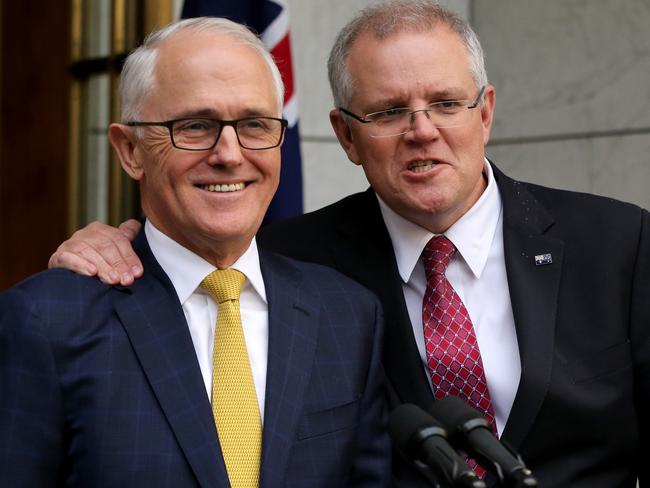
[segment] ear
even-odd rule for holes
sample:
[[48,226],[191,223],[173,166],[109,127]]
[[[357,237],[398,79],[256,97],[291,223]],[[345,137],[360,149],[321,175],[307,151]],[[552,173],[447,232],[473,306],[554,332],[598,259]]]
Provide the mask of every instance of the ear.
[[341,146],[346,153],[349,160],[356,165],[360,165],[361,163],[349,124],[344,118],[343,114],[337,109],[330,110],[330,121],[336,135]]
[[108,135],[110,141],[120,160],[122,168],[129,176],[135,180],[140,180],[144,174],[144,170],[141,163],[135,155],[135,151],[137,139],[133,129],[123,124],[114,123],[109,126]]
[[485,146],[488,143],[492,124],[495,107],[495,98],[496,96],[494,87],[491,85],[487,85],[484,92],[483,99],[483,103],[481,107],[481,118],[483,129],[483,140]]

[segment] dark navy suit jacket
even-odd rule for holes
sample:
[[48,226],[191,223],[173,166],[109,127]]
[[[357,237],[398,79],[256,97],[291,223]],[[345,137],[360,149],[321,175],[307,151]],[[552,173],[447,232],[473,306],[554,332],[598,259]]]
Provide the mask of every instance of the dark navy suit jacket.
[[[171,283],[152,256],[143,233],[136,239],[136,250],[144,262],[145,276],[129,288],[107,286],[96,280],[56,269],[39,274],[0,295],[0,487],[80,486],[151,487],[229,487],[210,406],[182,308]],[[390,449],[384,428],[383,396],[380,354],[382,312],[374,295],[338,273],[318,265],[302,263],[261,251],[260,259],[269,305],[269,347],[260,487],[374,487],[388,484]]]
[[[521,362],[521,379],[502,438],[517,449],[538,478],[541,487],[602,488],[635,487],[639,475],[642,487],[648,484],[646,463],[650,460],[650,232],[650,214],[636,206],[593,195],[557,190],[511,180],[494,166],[495,177],[503,203],[503,235],[506,269]],[[371,289],[381,300],[386,318],[384,361],[391,408],[405,401],[430,410],[434,399],[418,352],[404,298],[392,244],[373,192],[358,193],[310,214],[266,228],[258,237],[259,244],[293,257],[331,266]],[[395,476],[407,487],[430,485],[406,463],[395,462]],[[536,265],[535,256],[551,254],[551,263]]]

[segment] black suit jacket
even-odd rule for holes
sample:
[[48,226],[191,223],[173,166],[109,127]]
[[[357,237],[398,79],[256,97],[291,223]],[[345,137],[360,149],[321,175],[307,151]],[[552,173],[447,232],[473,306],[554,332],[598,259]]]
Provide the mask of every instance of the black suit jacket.
[[[650,217],[648,212],[632,205],[596,196],[552,189],[515,181],[493,168],[504,206],[503,237],[507,273],[521,361],[521,380],[502,438],[518,450],[543,487],[635,487],[636,476],[644,480],[644,464],[649,458],[647,409],[650,405]],[[291,256],[332,266],[373,290],[384,306],[386,321],[384,360],[391,407],[406,401],[429,409],[434,401],[418,353],[404,299],[392,245],[373,192],[368,190],[296,219],[268,227],[260,235],[260,244]],[[395,463],[396,478],[410,479],[404,486],[420,486],[404,464]],[[551,253],[552,264],[536,266],[534,256]]]
[[[229,487],[211,410],[187,324],[173,286],[152,255],[142,232],[134,244],[147,272],[130,288],[107,286],[94,279],[55,269],[35,276],[0,295],[0,487],[110,486],[117,487]],[[380,353],[382,313],[376,298],[361,286],[330,269],[260,251],[260,262],[269,305],[269,344],[260,487],[326,488],[344,486],[385,487],[390,469],[390,447],[383,423],[383,396]]]

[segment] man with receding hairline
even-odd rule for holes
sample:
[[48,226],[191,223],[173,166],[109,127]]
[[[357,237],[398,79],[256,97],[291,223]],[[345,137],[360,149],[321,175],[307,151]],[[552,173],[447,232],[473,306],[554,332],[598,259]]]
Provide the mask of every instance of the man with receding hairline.
[[178,22],[154,33],[127,59],[122,76],[122,123],[111,124],[108,135],[126,173],[138,182],[146,221],[133,244],[148,274],[129,288],[108,286],[95,279],[55,269],[31,277],[0,296],[0,486],[7,487],[69,486],[274,488],[284,486],[311,488],[390,486],[390,446],[385,427],[383,378],[381,372],[382,310],[372,293],[336,271],[316,264],[302,263],[258,248],[254,237],[279,182],[280,151],[286,120],[281,118],[283,88],[278,69],[258,38],[245,27],[222,18],[198,18]]
[[[520,453],[543,487],[633,487],[647,483],[643,464],[650,454],[645,441],[650,432],[645,413],[650,405],[650,215],[633,205],[591,195],[558,190],[512,180],[484,157],[496,105],[495,88],[488,83],[481,46],[468,23],[431,1],[403,0],[367,7],[341,30],[329,57],[329,72],[335,107],[330,113],[331,124],[349,160],[362,168],[372,188],[304,216],[266,228],[258,235],[261,245],[299,259],[332,266],[376,292],[384,308],[387,322],[384,358],[390,404],[414,403],[428,410],[436,399],[452,393],[483,409],[497,434]],[[142,271],[126,240],[135,226],[131,221],[115,231],[94,223],[61,246],[50,262],[128,286]],[[455,384],[463,373],[457,352],[464,347],[477,354],[470,365],[482,396],[478,400]],[[428,486],[428,482],[404,462],[394,464],[394,474],[408,486]],[[450,313],[445,303],[453,303],[462,319],[449,326],[434,317]],[[459,345],[445,346],[446,335],[469,337]]]

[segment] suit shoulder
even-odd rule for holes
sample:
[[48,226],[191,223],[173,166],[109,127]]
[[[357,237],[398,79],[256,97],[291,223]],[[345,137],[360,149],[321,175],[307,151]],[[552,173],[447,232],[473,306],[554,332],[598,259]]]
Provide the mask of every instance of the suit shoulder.
[[66,296],[86,296],[102,292],[107,290],[111,287],[102,283],[98,278],[85,276],[63,269],[49,269],[32,275],[10,288],[6,293],[22,294],[28,296],[33,300],[62,298]]
[[551,206],[561,206],[564,208],[581,210],[588,209],[592,209],[596,210],[600,209],[610,211],[637,214],[645,210],[635,204],[615,199],[610,197],[582,192],[553,188],[531,183],[519,183],[526,186],[531,193],[539,200]]
[[315,211],[284,221],[274,223],[263,228],[258,235],[259,242],[262,247],[272,251],[304,261],[319,262],[328,265],[332,264],[328,255],[328,249],[339,241],[339,231],[341,222],[357,221],[369,213],[367,209],[372,201],[369,194],[365,192],[351,195]]
[[573,220],[581,219],[585,221],[592,219],[603,219],[622,218],[628,222],[632,219],[637,221],[647,215],[647,211],[636,205],[609,197],[583,192],[554,188],[532,183],[515,180],[504,174],[493,165],[497,182],[505,202],[509,202],[513,206],[526,205],[528,193],[551,213],[554,218]]
[[276,268],[287,270],[293,270],[297,271],[301,274],[302,282],[305,286],[314,290],[319,293],[339,291],[347,293],[353,293],[365,296],[373,301],[377,300],[375,294],[362,285],[336,270],[330,267],[312,262],[302,261],[294,258],[268,251],[264,251],[264,259],[273,261]]
[[368,196],[365,192],[350,195],[338,201],[314,211],[286,220],[271,224],[261,229],[259,237],[263,244],[268,244],[279,240],[288,235],[293,235],[306,232],[313,229],[326,230],[332,227],[332,223],[336,222],[341,216],[356,210],[364,206]]
[[0,320],[6,325],[13,321],[19,328],[28,322],[37,322],[47,328],[53,327],[64,328],[78,320],[82,316],[91,308],[105,300],[110,292],[111,287],[102,283],[97,278],[84,276],[62,269],[53,269],[40,272],[31,276],[0,294]]
[[573,226],[577,228],[588,227],[595,231],[616,233],[620,232],[627,233],[648,225],[649,216],[648,211],[634,204],[603,196],[593,194],[553,188],[527,183],[522,183],[543,206],[552,213],[557,222],[563,222],[569,226]]

